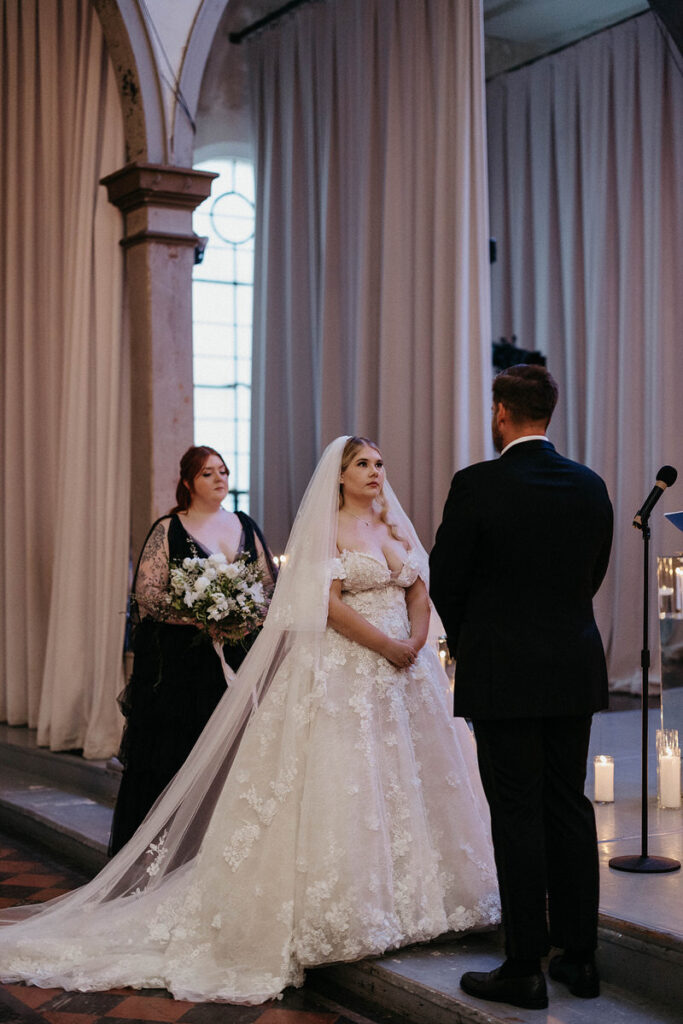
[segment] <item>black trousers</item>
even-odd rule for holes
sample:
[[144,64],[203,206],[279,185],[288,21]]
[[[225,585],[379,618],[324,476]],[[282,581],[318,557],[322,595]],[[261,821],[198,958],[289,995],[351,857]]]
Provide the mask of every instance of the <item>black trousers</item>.
[[591,716],[473,721],[477,744],[479,768],[491,815],[492,831],[508,957],[529,959],[544,956],[551,946],[590,953],[596,948],[599,893],[599,871],[595,819],[592,804],[584,794]]

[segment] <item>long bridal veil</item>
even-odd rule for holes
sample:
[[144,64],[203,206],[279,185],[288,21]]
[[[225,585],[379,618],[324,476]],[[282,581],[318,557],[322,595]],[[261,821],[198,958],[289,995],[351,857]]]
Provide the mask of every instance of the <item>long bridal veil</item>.
[[[60,922],[78,915],[87,944],[87,914],[93,922],[100,919],[99,910],[115,914],[120,926],[125,919],[125,908],[134,901],[139,916],[141,900],[149,900],[151,907],[164,895],[164,887],[188,869],[200,849],[224,783],[251,715],[262,701],[281,664],[295,646],[305,650],[308,665],[316,666],[326,625],[332,563],[337,554],[336,543],[341,456],[348,437],[342,436],[333,441],[325,450],[303,498],[285,550],[286,560],[279,577],[269,612],[262,631],[182,769],[166,789],[131,840],[92,881],[73,892],[44,904],[0,910],[0,924],[13,927],[0,927],[0,953],[21,944],[23,936],[33,940],[44,934],[58,939]],[[420,575],[427,581],[428,558],[412,526],[389,486],[384,484],[389,518],[410,542]]]

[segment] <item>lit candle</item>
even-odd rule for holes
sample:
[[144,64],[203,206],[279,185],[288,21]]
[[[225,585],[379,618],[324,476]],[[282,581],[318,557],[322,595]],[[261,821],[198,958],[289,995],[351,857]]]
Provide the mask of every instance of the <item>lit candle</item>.
[[675,570],[676,596],[676,605],[675,610],[679,613],[683,613],[683,568],[679,566]]
[[659,763],[660,807],[665,808],[679,808],[681,804],[681,778],[680,751],[667,747],[660,752]]
[[660,617],[664,617],[672,614],[674,610],[673,603],[674,588],[667,586],[661,586],[659,589],[659,609]]
[[594,801],[597,803],[610,803],[614,801],[614,764],[613,757],[609,755],[598,755],[594,757]]

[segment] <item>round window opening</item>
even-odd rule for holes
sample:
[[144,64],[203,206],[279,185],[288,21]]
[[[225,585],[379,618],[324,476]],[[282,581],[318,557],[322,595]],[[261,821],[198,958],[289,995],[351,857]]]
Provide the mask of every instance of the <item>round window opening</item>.
[[254,230],[254,204],[241,193],[234,191],[228,191],[218,196],[212,204],[210,216],[213,227],[217,235],[228,244],[237,245],[243,244],[253,238]]

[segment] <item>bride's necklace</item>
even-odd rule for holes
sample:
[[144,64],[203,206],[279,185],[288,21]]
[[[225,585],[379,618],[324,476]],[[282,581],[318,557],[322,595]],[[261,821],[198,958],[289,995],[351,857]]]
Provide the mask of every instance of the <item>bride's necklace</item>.
[[361,522],[369,528],[372,524],[366,520],[358,516],[346,509],[345,511],[351,516]]

